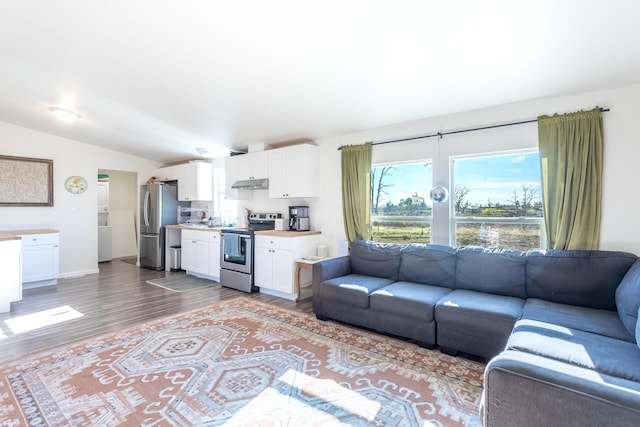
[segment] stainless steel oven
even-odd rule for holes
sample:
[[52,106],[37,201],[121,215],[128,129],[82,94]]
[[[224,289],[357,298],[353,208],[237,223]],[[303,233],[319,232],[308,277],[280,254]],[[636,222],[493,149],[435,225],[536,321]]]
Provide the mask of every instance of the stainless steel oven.
[[252,292],[256,290],[253,285],[253,232],[248,230],[240,229],[224,229],[221,231],[220,272],[220,282],[225,286],[240,290],[246,292]]
[[221,233],[222,238],[221,249],[221,268],[246,273],[251,273],[252,268],[253,248],[253,234],[247,230],[224,229]]
[[254,285],[254,231],[259,230],[273,230],[275,227],[275,218],[281,218],[281,214],[258,214],[256,213],[249,216],[248,229],[234,228],[225,228],[221,230],[220,273],[220,283],[224,286],[250,293],[259,290]]

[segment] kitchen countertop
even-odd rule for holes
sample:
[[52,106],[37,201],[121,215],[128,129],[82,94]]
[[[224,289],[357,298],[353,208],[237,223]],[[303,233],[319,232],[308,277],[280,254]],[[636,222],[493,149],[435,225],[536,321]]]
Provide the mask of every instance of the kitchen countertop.
[[[297,231],[275,230],[260,230],[255,232],[256,235],[265,235],[279,237],[297,237],[322,234],[320,231]],[[219,232],[223,231],[227,228],[231,228],[238,229],[238,227],[212,227],[214,228],[205,227],[178,225],[168,225],[164,228],[186,230],[208,231],[211,232]]]
[[254,232],[257,235],[263,235],[281,237],[297,237],[313,235],[318,235],[322,233],[319,231],[295,231],[273,230],[262,230]]
[[24,229],[22,230],[0,230],[0,241],[11,240],[21,240],[21,235],[30,234],[46,234],[59,233],[59,230],[51,229]]
[[224,228],[222,227],[217,227],[197,226],[175,225],[166,225],[165,228],[173,229],[188,230],[204,231],[215,232],[219,232]]

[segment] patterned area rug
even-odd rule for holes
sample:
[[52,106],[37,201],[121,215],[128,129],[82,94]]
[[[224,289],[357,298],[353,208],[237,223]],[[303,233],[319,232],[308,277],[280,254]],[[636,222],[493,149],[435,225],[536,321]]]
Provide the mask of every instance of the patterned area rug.
[[185,274],[177,274],[161,278],[153,279],[145,282],[169,290],[176,292],[180,292],[192,289],[200,288],[208,286],[220,286],[219,283],[215,282],[214,281]]
[[300,313],[245,297],[238,298],[46,351],[0,365],[0,425],[86,426],[90,425],[193,426],[351,425],[356,426],[481,426],[477,413],[484,365],[420,348],[413,344],[335,323],[318,321],[312,314]]

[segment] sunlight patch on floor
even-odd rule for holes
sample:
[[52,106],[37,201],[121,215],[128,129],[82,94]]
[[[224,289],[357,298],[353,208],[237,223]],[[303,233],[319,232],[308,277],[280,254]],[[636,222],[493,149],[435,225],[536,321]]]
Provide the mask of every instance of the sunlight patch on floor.
[[304,421],[310,424],[339,425],[344,425],[334,414],[328,411],[332,408],[339,407],[348,413],[355,415],[369,422],[373,422],[381,408],[379,403],[372,401],[361,395],[342,386],[331,380],[320,380],[294,370],[290,370],[277,380],[287,383],[298,391],[287,395],[283,395],[273,387],[269,387],[253,399],[231,418],[227,422],[234,425],[245,421],[254,420],[256,416],[263,416],[269,419],[280,419],[294,424]]
[[[9,328],[12,333],[16,335],[56,324],[82,317],[84,315],[68,305],[58,307],[30,314],[4,320],[5,325]],[[7,337],[0,334],[0,339]]]

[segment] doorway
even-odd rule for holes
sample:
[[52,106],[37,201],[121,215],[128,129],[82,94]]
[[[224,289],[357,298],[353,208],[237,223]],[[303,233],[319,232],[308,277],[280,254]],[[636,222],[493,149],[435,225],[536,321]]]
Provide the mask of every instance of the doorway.
[[[137,172],[120,171],[109,169],[99,169],[97,178],[100,189],[98,193],[98,221],[104,223],[111,230],[111,258],[137,257],[138,251],[136,214],[137,210]],[[106,223],[102,217],[105,212],[104,202],[105,198],[105,190],[107,203],[106,210]],[[102,235],[106,237],[107,233],[104,229]]]

